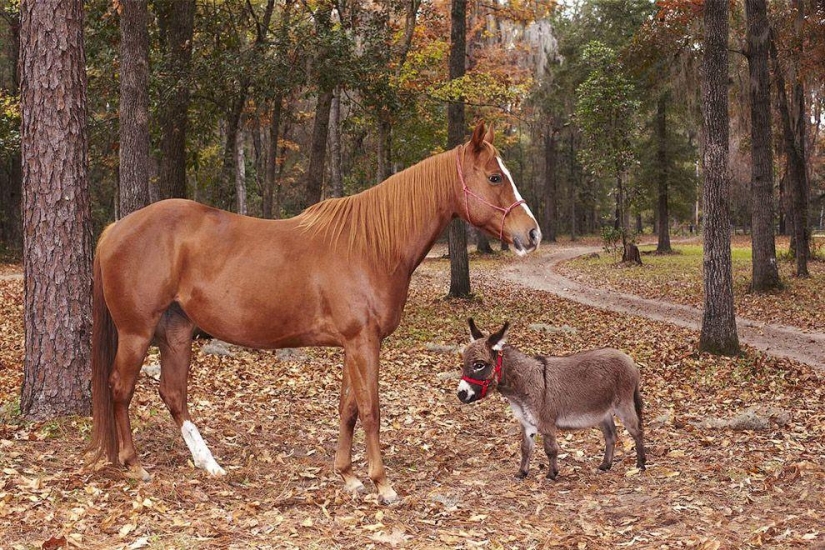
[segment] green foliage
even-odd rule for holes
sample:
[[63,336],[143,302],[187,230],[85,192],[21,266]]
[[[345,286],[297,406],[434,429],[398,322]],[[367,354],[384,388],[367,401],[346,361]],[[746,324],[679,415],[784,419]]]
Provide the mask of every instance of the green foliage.
[[614,258],[621,254],[622,248],[622,230],[614,228],[613,226],[606,225],[602,227],[601,235],[602,239],[602,246],[605,252],[614,257]]
[[596,174],[604,176],[621,176],[634,160],[634,155],[632,138],[635,132],[634,115],[640,104],[634,97],[634,87],[631,81],[625,76],[613,50],[600,42],[594,40],[584,49],[583,60],[592,68],[588,77],[577,89],[576,121],[581,129],[585,144],[580,151],[580,160]]
[[21,123],[20,112],[20,99],[18,95],[9,95],[0,89],[0,158],[6,158],[18,152],[20,147],[20,127]]

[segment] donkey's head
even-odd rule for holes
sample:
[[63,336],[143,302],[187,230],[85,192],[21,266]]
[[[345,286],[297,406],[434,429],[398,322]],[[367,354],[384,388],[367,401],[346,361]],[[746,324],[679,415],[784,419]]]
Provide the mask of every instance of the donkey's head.
[[462,377],[458,387],[458,399],[464,403],[471,403],[481,399],[487,395],[489,390],[501,380],[502,353],[503,347],[506,342],[506,336],[509,326],[507,321],[498,332],[487,337],[478,329],[472,318],[468,319],[472,340],[465,348],[462,355]]
[[493,145],[494,135],[491,127],[485,128],[484,122],[479,122],[470,141],[457,149],[456,163],[462,189],[461,204],[457,213],[469,223],[506,242],[512,244],[517,255],[523,255],[537,248],[541,240],[541,232],[537,221],[516,188],[513,178]]

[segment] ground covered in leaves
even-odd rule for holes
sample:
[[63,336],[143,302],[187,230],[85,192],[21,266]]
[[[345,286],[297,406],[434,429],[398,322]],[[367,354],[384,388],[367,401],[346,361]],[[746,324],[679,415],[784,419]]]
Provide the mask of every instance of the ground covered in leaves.
[[[291,354],[235,349],[233,356],[209,355],[196,343],[190,382],[190,405],[196,422],[227,476],[216,480],[193,468],[188,450],[157,395],[157,382],[148,375],[140,378],[131,411],[136,442],[145,467],[155,476],[151,484],[126,480],[115,467],[92,471],[81,468],[90,420],[81,417],[35,424],[20,420],[17,410],[23,355],[21,280],[0,280],[0,544],[5,548],[549,548],[789,548],[825,546],[825,375],[805,366],[752,353],[733,359],[696,355],[697,334],[671,326],[576,305],[547,294],[500,282],[495,275],[502,263],[517,261],[508,255],[472,262],[473,300],[445,301],[450,268],[446,260],[426,260],[414,276],[404,319],[381,353],[382,442],[387,469],[402,500],[391,506],[378,505],[373,495],[349,496],[331,470],[337,435],[337,405],[342,353],[333,349],[310,349]],[[621,428],[615,466],[607,474],[597,471],[602,449],[601,434],[594,429],[562,435],[561,475],[555,483],[544,478],[546,459],[537,451],[529,478],[518,482],[519,430],[504,400],[497,394],[475,405],[461,405],[456,397],[457,348],[466,340],[465,318],[472,315],[488,331],[506,320],[513,321],[510,342],[528,352],[563,354],[598,346],[616,346],[635,357],[642,371],[648,451],[648,471],[635,470],[632,440]],[[754,408],[767,420],[762,429],[747,429],[726,421]],[[355,441],[357,470],[367,482],[361,431]]]
[[[619,265],[617,256],[603,253],[579,258],[558,266],[558,272],[585,285],[605,289],[612,289],[646,298],[663,300],[703,308],[702,263],[702,246],[698,240],[673,243],[674,254],[664,255],[650,254],[657,248],[655,243],[641,246],[643,265]],[[825,325],[825,250],[818,248],[817,259],[809,262],[810,278],[794,277],[795,264],[788,256],[788,239],[780,237],[777,241],[778,266],[784,289],[765,293],[751,292],[752,270],[750,237],[737,236],[733,241],[732,260],[736,314],[751,320],[797,327],[802,329],[822,331]]]

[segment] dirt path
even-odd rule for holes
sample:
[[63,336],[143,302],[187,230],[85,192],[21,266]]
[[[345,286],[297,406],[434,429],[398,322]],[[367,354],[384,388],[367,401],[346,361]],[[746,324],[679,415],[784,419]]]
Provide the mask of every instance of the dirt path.
[[0,281],[11,280],[20,280],[24,277],[22,273],[12,273],[10,274],[0,274]]
[[[549,292],[561,297],[587,305],[625,314],[641,316],[658,321],[670,323],[698,331],[701,327],[702,310],[695,308],[613,291],[588,287],[559,274],[553,269],[556,264],[584,254],[602,251],[599,247],[554,248],[550,253],[546,252],[530,256],[507,267],[502,274],[505,279],[532,288]],[[794,327],[768,324],[737,317],[737,327],[740,342],[775,356],[793,359],[821,369],[825,369],[825,332],[806,332]]]

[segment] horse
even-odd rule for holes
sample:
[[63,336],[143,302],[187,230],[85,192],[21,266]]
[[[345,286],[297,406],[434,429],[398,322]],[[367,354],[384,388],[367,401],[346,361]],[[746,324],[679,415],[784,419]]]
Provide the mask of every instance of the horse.
[[319,202],[291,219],[267,220],[243,216],[182,199],[160,200],[106,227],[98,242],[93,265],[93,350],[92,355],[93,425],[89,461],[98,461],[104,454],[111,463],[126,466],[126,475],[148,481],[152,478],[140,464],[132,436],[128,409],[146,352],[153,341],[159,346],[161,370],[159,392],[192,455],[194,464],[214,475],[225,475],[195,426],[187,408],[187,383],[194,327],[239,346],[267,349],[309,346],[342,346],[345,356],[339,404],[339,437],[333,465],[349,492],[365,489],[353,472],[351,458],[353,431],[358,418],[365,433],[369,475],[382,502],[390,503],[398,497],[386,475],[380,450],[378,376],[380,343],[399,326],[413,272],[450,221],[457,216],[512,245],[518,256],[537,249],[541,240],[540,229],[493,144],[493,131],[480,121],[468,142],[426,159],[359,194]]

